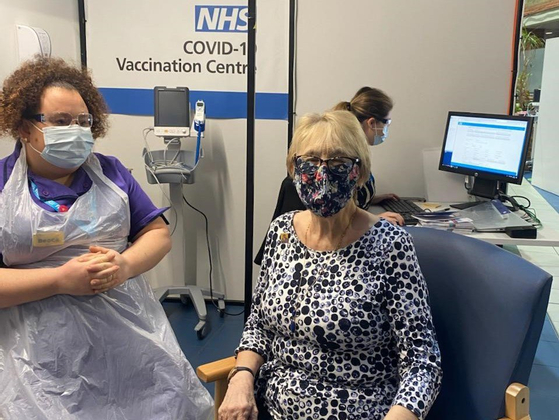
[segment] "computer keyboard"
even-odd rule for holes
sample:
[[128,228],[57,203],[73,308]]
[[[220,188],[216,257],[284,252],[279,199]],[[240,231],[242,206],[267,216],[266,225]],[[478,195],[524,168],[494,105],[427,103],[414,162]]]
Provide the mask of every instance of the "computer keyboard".
[[404,223],[407,225],[416,225],[419,221],[413,217],[413,214],[421,213],[425,211],[410,200],[399,199],[401,200],[384,200],[379,204],[387,211],[393,212],[401,214],[404,219]]

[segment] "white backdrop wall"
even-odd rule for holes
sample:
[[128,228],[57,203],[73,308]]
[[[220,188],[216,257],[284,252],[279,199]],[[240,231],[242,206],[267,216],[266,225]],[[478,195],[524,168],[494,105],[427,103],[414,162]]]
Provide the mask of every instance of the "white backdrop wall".
[[[150,0],[125,0],[119,1],[98,0],[87,2],[88,34],[88,63],[99,86],[110,95],[123,93],[119,89],[152,97],[153,86],[189,86],[192,101],[216,91],[221,97],[212,104],[206,101],[209,117],[203,142],[204,156],[197,170],[195,184],[183,186],[185,197],[208,216],[212,252],[214,289],[225,292],[227,299],[242,300],[244,291],[246,122],[243,115],[247,105],[239,104],[228,109],[235,116],[226,118],[215,117],[215,107],[226,107],[230,96],[246,91],[247,74],[242,71],[226,74],[212,73],[217,67],[208,67],[211,60],[224,63],[246,63],[242,45],[247,42],[246,32],[198,31],[197,6],[246,6],[246,1],[210,0],[188,2],[169,0],[156,5]],[[287,88],[288,2],[259,3],[257,42],[257,119],[255,131],[255,195],[254,254],[258,249],[270,222],[281,180],[285,175],[284,159],[287,141],[287,120],[262,117],[259,106],[262,96],[284,95],[287,113]],[[106,138],[97,142],[96,151],[117,156],[127,166],[157,205],[169,205],[158,186],[148,184],[141,154],[144,147],[141,130],[154,124],[152,116],[124,115],[127,111],[118,110],[111,117],[112,128]],[[185,231],[174,233],[174,241],[185,239],[187,245],[186,276],[195,277],[199,286],[208,287],[209,267],[203,217],[184,205]],[[200,70],[187,73],[152,71],[120,70],[124,59],[136,62],[173,61],[200,63]],[[173,254],[148,274],[152,286],[181,285],[185,281]],[[230,54],[211,53],[207,46],[215,46],[214,41],[224,48],[227,41],[237,49]],[[163,140],[150,135],[148,139],[151,149],[163,149]],[[183,148],[193,150],[196,139],[183,141]],[[198,45],[200,54],[188,54],[184,47],[190,52]],[[167,212],[172,227],[175,213]],[[238,25],[244,26],[241,17]]]
[[[421,150],[441,145],[447,111],[454,110],[507,113],[515,1],[450,0],[355,0],[348,2],[329,0],[306,0],[298,2],[297,43],[297,113],[323,111],[341,100],[348,100],[360,86],[368,85],[382,88],[396,101],[388,143],[374,149],[373,163],[379,191],[393,191],[403,195],[424,195]],[[95,0],[87,3],[89,65],[98,86],[145,89],[158,85],[186,85],[195,90],[245,91],[246,74],[220,78],[191,77],[173,78],[166,74],[140,74],[118,71],[115,56],[168,59],[184,57],[179,49],[186,38],[173,32],[189,25],[194,2],[168,1],[164,2]],[[244,274],[245,164],[246,124],[244,119],[218,119],[209,117],[204,141],[205,157],[200,164],[196,184],[183,187],[186,197],[209,216],[210,238],[214,259],[214,287],[227,293],[227,299],[242,299]],[[0,34],[4,40],[0,45],[0,78],[4,77],[17,66],[15,23],[44,27],[50,33],[53,43],[53,54],[79,62],[79,44],[76,1],[68,0],[33,2],[0,0]],[[268,226],[281,180],[285,175],[287,124],[284,120],[258,119],[256,126],[256,156],[254,248],[256,252]],[[288,1],[280,2],[259,2],[257,34],[257,91],[261,93],[287,92]],[[96,145],[96,151],[117,156],[129,168],[157,205],[168,204],[158,187],[147,183],[141,156],[143,146],[142,129],[153,124],[152,116],[112,114],[110,134]],[[187,224],[185,234],[191,244],[189,266],[199,285],[208,286],[208,269],[203,220],[196,212],[184,208]],[[182,283],[182,274],[174,272],[171,259],[167,258],[148,275],[153,286]],[[199,4],[219,5],[247,3],[228,0],[207,0]],[[14,143],[0,142],[2,155],[10,153]],[[149,136],[151,148],[163,148],[163,141]],[[218,35],[205,34],[200,40],[220,39]],[[192,139],[185,147],[194,147]]]
[[391,116],[393,120],[387,142],[372,149],[373,172],[377,181],[378,192],[395,192],[402,196],[425,196],[421,149],[441,147],[447,115],[449,110],[496,113],[508,113],[515,0],[418,0],[357,0],[341,2],[336,0],[305,0],[298,2],[297,47],[297,114],[320,111],[331,107],[341,100],[349,100],[361,86],[379,87],[394,99],[395,105]]
[[[33,0],[20,0],[16,1],[6,0],[0,0],[0,44],[0,78],[1,82],[18,67],[18,50],[16,24],[42,28],[51,36],[52,56],[57,56],[76,63],[80,63],[79,30],[77,0],[46,0],[38,2]],[[14,147],[14,140],[10,138],[0,138],[0,157],[6,156],[11,153]]]
[[559,38],[554,38],[546,40],[544,63],[543,61],[542,87],[536,136],[534,144],[533,184],[555,194],[559,194],[559,121],[557,117],[559,110]]

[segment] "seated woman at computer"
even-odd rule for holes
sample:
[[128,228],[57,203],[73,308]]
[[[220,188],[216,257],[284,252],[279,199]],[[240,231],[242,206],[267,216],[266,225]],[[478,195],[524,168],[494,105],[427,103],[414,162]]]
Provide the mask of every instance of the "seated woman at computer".
[[[343,101],[337,104],[333,109],[336,110],[348,110],[358,119],[365,134],[367,141],[370,146],[376,146],[385,142],[388,135],[389,127],[391,122],[390,113],[393,107],[393,103],[392,99],[379,89],[367,87],[363,87],[357,91],[351,101]],[[385,200],[398,199],[400,198],[394,193],[375,195],[375,184],[373,175],[371,172],[369,179],[362,188],[358,189],[358,205],[364,209],[368,209],[372,204],[376,204]],[[397,213],[385,212],[381,216],[393,223],[403,225],[403,220]]]
[[[348,110],[357,118],[365,134],[369,146],[376,146],[381,144],[387,139],[389,126],[391,122],[390,113],[393,107],[393,100],[378,88],[363,87],[357,91],[351,101],[342,101],[335,106],[333,110]],[[287,176],[282,182],[272,220],[287,212],[295,210],[305,210],[305,207],[299,198],[291,178]],[[368,180],[357,190],[355,198],[357,206],[366,210],[372,205],[387,200],[399,200],[398,196],[394,193],[375,195],[375,180],[372,172]],[[403,225],[405,221],[400,214],[387,211],[379,215],[394,224]],[[260,265],[263,256],[264,240],[253,262]]]
[[357,187],[367,181],[370,171],[370,158],[363,130],[348,111],[331,111],[323,114],[311,114],[301,118],[286,159],[288,171],[307,210],[288,212],[273,221],[267,234],[263,263],[253,297],[252,311],[245,326],[237,353],[236,366],[229,375],[229,388],[218,413],[221,420],[256,419],[259,409],[259,419],[324,419],[417,420],[425,417],[438,393],[441,381],[441,362],[428,300],[428,291],[418,263],[410,235],[402,229],[358,207],[352,198]]

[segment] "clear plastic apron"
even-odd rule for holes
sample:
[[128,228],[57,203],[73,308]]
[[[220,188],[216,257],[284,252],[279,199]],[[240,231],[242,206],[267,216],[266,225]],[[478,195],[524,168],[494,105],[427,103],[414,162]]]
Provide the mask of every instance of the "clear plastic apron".
[[[138,276],[103,294],[92,296],[61,295],[0,310],[0,418],[6,419],[206,419],[211,417],[213,402],[207,390],[202,386],[182,352],[164,312],[144,277]],[[33,201],[28,185],[25,152],[23,147],[14,169],[0,196],[0,244],[5,264],[13,268],[57,267],[74,257],[87,253],[89,245],[95,244],[120,251],[126,250],[130,219],[127,195],[103,174],[98,158],[92,154],[83,166],[93,183],[89,191],[78,198],[66,214],[45,211]]]

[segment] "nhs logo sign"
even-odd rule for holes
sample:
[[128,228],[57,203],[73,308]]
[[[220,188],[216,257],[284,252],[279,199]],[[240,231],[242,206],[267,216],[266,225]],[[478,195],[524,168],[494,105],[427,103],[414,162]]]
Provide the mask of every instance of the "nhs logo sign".
[[248,6],[221,6],[213,5],[209,6],[195,5],[195,32],[248,32]]

